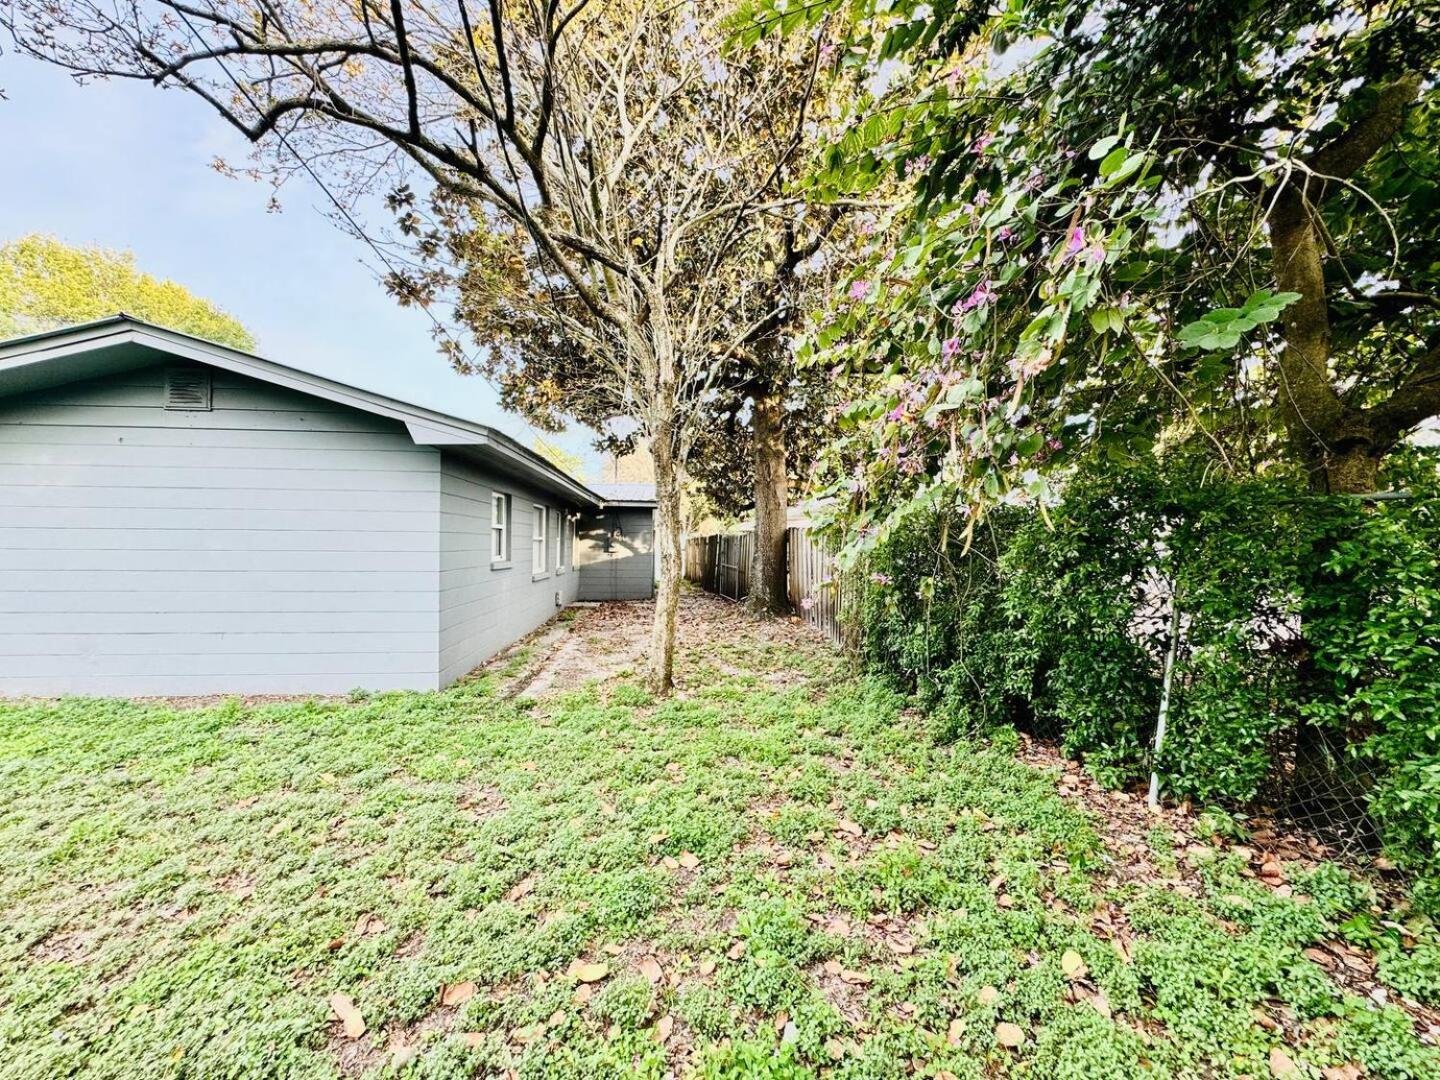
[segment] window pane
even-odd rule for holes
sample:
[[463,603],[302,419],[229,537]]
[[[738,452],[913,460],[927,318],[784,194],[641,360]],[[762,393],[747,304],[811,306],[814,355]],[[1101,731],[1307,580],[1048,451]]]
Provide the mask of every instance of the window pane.
[[503,494],[495,493],[492,497],[491,561],[506,561],[509,556],[508,538],[509,528],[509,498]]

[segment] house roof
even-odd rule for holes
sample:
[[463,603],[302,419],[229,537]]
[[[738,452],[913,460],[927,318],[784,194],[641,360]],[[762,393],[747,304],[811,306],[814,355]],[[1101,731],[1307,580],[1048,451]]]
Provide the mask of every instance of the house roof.
[[151,366],[171,357],[195,361],[403,423],[416,445],[434,446],[483,463],[506,474],[525,479],[546,490],[597,508],[607,504],[604,496],[498,430],[296,369],[254,355],[120,314],[92,322],[0,342],[0,398],[60,384]]
[[631,483],[594,483],[589,486],[604,499],[607,505],[630,506],[656,506],[656,489],[654,483],[629,482]]

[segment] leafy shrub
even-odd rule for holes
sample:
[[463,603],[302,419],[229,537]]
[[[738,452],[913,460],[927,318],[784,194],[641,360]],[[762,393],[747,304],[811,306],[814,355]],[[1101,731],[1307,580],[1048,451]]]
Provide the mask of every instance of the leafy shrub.
[[[923,502],[865,553],[866,590],[859,615],[867,663],[913,689],[934,715],[942,737],[1012,726],[1056,737],[1103,782],[1133,784],[1157,767],[1170,794],[1210,803],[1244,804],[1284,773],[1307,807],[1345,814],[1362,807],[1390,854],[1417,875],[1417,900],[1440,911],[1440,631],[1440,521],[1435,463],[1417,452],[1396,461],[1413,498],[1378,503],[1308,494],[1282,478],[1219,482],[1182,462],[1079,471],[1047,516],[1009,506],[970,529],[954,528],[942,507]],[[1151,761],[1172,595],[1178,596],[1182,619],[1167,738],[1158,761]]]

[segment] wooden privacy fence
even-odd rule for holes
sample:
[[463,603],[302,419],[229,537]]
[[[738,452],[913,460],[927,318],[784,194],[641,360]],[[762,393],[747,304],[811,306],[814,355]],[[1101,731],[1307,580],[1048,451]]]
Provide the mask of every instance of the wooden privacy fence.
[[[787,592],[791,609],[841,647],[854,647],[854,629],[844,618],[847,597],[854,603],[853,590],[846,587],[846,576],[838,574],[833,555],[803,527],[792,527],[787,530]],[[685,547],[685,577],[707,591],[739,601],[749,595],[754,543],[753,532],[690,537]]]
[[754,548],[753,534],[722,534],[692,537],[688,540],[685,551],[685,577],[704,590],[739,601],[749,594],[751,566]]

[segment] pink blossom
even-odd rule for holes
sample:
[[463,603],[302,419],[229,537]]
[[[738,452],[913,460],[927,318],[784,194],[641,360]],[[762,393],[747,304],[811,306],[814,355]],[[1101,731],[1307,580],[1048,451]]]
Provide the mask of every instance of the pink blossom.
[[993,302],[998,295],[993,288],[989,279],[984,279],[979,283],[971,294],[957,306],[956,314],[961,315],[981,306]]
[[1002,226],[996,233],[996,239],[1003,243],[1009,241],[1013,236],[1013,230],[1008,226]]
[[871,291],[872,285],[870,281],[864,279],[860,279],[851,283],[848,294],[850,299],[854,301],[863,301],[868,297]]
[[975,196],[974,203],[976,207],[983,207],[989,204],[991,200],[991,196],[989,192],[985,190],[979,190]]
[[870,575],[871,582],[877,585],[884,586],[888,586],[892,584],[892,579],[890,575],[877,572]]
[[970,148],[971,152],[977,155],[983,155],[994,141],[994,134],[986,132],[980,135],[972,143]]
[[961,349],[961,343],[958,337],[952,337],[945,340],[942,346],[942,355],[947,359],[954,359],[959,353]]
[[1066,249],[1067,258],[1073,257],[1079,254],[1086,246],[1086,239],[1083,227],[1075,226],[1069,231]]
[[932,160],[929,154],[923,154],[919,156],[906,161],[905,168],[905,175],[907,179],[912,177],[917,174],[923,173],[929,170]]
[[801,599],[800,606],[804,611],[811,611],[815,605],[815,600],[811,597],[808,596]]

